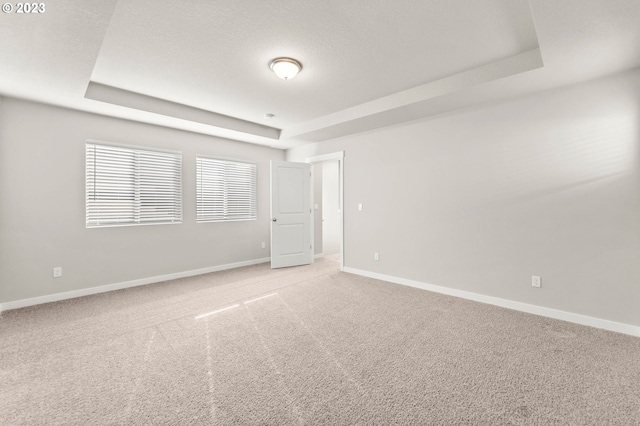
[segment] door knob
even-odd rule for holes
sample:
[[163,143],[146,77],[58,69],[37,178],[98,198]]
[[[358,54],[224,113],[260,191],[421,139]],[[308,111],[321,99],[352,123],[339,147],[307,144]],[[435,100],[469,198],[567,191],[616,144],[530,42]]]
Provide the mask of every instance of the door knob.
[[273,218],[272,220],[273,222],[277,222],[277,218]]

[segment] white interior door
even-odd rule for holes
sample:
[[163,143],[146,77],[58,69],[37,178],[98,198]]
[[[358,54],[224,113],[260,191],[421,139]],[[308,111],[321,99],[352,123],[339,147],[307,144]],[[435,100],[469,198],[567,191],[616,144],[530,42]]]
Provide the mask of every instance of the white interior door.
[[277,268],[308,264],[313,262],[313,252],[311,242],[311,196],[310,185],[311,165],[306,163],[297,163],[271,160],[271,268]]

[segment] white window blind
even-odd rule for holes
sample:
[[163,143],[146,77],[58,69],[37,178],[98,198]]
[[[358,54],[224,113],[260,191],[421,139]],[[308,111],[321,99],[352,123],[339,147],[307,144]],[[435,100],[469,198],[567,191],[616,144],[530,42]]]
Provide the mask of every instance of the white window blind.
[[105,144],[88,141],[86,145],[86,227],[179,223],[182,219],[182,154],[178,152],[168,152]]
[[197,222],[244,220],[255,220],[257,215],[256,186],[257,164],[251,163],[197,156],[196,160],[197,178],[197,199],[196,203],[197,217]]

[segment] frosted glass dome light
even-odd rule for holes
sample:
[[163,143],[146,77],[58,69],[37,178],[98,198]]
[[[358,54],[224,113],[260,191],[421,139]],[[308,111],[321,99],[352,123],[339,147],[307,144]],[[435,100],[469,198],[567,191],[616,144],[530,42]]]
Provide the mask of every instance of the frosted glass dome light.
[[292,79],[294,77],[299,73],[303,66],[297,61],[291,58],[279,57],[281,58],[276,58],[269,62],[269,66],[276,75],[280,78],[286,80]]

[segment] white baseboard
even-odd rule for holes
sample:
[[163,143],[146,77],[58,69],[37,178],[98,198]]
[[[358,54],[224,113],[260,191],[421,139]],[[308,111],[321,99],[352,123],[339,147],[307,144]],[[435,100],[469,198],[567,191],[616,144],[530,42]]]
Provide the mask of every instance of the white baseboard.
[[389,282],[408,286],[470,300],[489,304],[523,312],[593,327],[635,336],[640,338],[640,327],[622,323],[601,319],[559,310],[514,301],[446,287],[429,284],[407,279],[372,272],[349,267],[345,267],[344,272],[350,273]]
[[316,254],[314,255],[314,259],[316,259],[324,257],[324,253],[318,253],[320,254]]
[[74,298],[101,293],[122,289],[155,283],[170,280],[188,277],[246,266],[269,262],[270,258],[257,259],[216,266],[152,277],[123,282],[65,292],[8,302],[0,303],[0,312],[8,310],[21,308],[46,303]]

